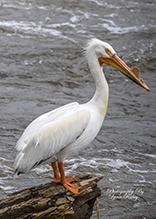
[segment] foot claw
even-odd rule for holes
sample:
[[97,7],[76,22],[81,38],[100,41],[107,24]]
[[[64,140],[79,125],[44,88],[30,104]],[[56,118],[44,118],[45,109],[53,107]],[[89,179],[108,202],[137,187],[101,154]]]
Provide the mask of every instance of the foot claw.
[[[75,177],[73,176],[67,176],[65,177],[66,181],[70,183],[70,182],[77,181]],[[59,183],[61,183],[61,178],[56,178],[52,180],[52,182]]]
[[[53,182],[56,183],[62,183],[66,189],[67,188],[70,191],[75,194],[78,194],[78,191],[80,187],[76,185],[72,184],[70,184],[70,182],[77,181],[75,177],[73,176],[66,177],[64,172],[63,163],[64,162],[58,162],[58,167],[58,168],[57,168],[56,162],[52,162],[51,164],[54,171],[54,173],[55,179],[51,181]],[[58,173],[58,169],[59,168],[59,171]],[[60,176],[59,174],[60,171]]]
[[59,183],[61,182],[60,178],[56,178],[54,179],[50,182]]
[[78,194],[78,190],[82,187],[80,187],[74,184],[69,184],[71,183],[67,182],[63,184],[65,188],[66,188],[70,191],[75,194]]
[[77,181],[75,177],[73,176],[67,176],[65,177],[67,181],[68,182],[72,182]]

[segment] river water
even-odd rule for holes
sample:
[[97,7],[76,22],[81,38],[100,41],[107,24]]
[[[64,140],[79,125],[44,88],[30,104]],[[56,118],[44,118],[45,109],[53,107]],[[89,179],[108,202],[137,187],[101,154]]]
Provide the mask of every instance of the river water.
[[[9,0],[0,0],[0,7],[0,116],[0,197],[4,198],[10,193],[28,187],[50,182],[53,175],[50,165],[43,165],[26,174],[21,175],[18,179],[13,180],[13,164],[16,153],[15,144],[25,128],[31,121],[40,115],[55,108],[73,101],[81,103],[87,102],[92,96],[95,90],[94,82],[90,74],[86,60],[84,56],[83,49],[88,40],[94,37],[110,43],[114,48],[119,56],[131,67],[136,66],[140,68],[141,76],[151,89],[150,93],[141,88],[110,66],[104,66],[110,91],[108,111],[103,125],[97,137],[87,149],[65,161],[65,170],[67,175],[76,175],[88,173],[95,175],[103,175],[103,179],[99,183],[102,194],[99,200],[101,218],[119,219],[156,218],[156,99],[156,79],[155,75],[156,69],[156,18],[155,14],[156,8],[154,1],[150,0],[135,1],[117,0],[104,1],[100,0],[56,0],[52,1],[30,0]],[[91,219],[97,218],[95,208]]]

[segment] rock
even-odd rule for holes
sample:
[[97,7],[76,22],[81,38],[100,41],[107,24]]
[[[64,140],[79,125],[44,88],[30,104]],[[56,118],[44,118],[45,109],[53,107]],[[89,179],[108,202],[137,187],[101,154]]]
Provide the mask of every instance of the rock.
[[96,198],[100,196],[101,192],[97,185],[98,181],[102,178],[102,176],[94,177],[90,175],[85,175],[76,177],[77,181],[76,183],[81,187],[78,194],[76,195],[72,193],[65,188],[60,184],[56,184],[52,182],[42,185],[26,189],[10,194],[8,198],[0,200],[0,219],[14,219],[18,218],[31,219],[38,218],[42,219],[44,218],[49,219],[47,218],[54,219],[88,219],[91,217],[93,208]]

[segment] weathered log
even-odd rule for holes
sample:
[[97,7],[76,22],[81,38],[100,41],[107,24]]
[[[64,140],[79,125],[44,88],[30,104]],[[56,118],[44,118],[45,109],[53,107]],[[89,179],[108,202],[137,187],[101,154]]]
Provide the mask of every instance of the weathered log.
[[9,195],[11,197],[1,200],[0,201],[0,219],[9,219],[22,218],[26,219],[27,218],[32,219],[37,218],[44,219],[42,218],[61,219],[87,219],[91,217],[94,204],[97,197],[100,196],[101,192],[97,186],[97,182],[102,178],[101,176],[95,177],[88,175],[84,175],[82,176],[76,177],[77,181],[76,183],[81,187],[78,194],[76,195],[72,193],[66,189],[60,184],[56,184],[52,182],[42,185],[26,189],[13,193]]

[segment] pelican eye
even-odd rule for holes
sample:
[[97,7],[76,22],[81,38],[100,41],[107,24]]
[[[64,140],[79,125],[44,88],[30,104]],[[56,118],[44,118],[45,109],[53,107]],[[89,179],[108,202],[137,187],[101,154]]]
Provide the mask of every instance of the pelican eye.
[[111,57],[113,56],[109,49],[107,48],[105,48],[105,52]]

